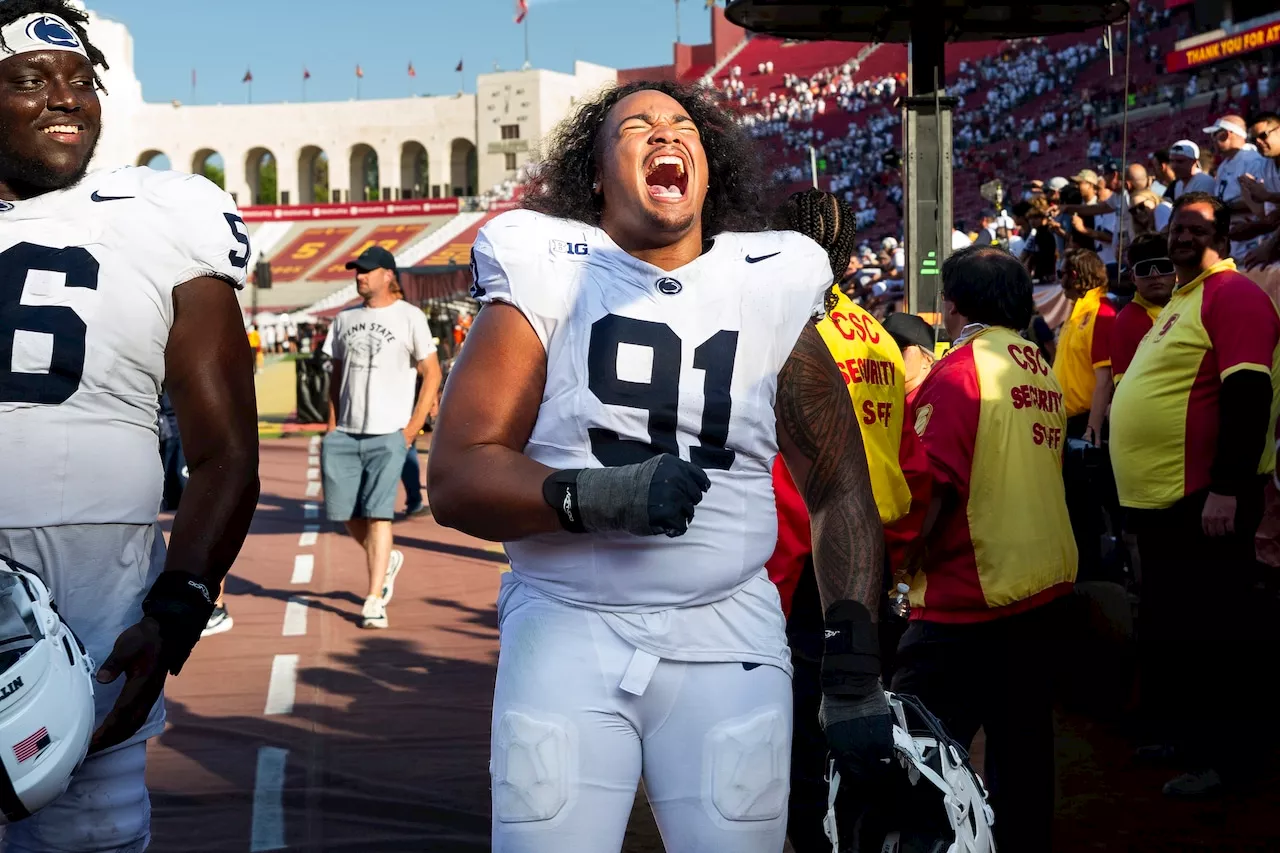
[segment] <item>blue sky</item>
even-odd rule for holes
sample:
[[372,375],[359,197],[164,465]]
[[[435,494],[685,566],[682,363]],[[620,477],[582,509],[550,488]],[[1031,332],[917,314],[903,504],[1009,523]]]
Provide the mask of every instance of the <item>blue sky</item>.
[[[191,69],[197,70],[196,103],[244,103],[247,92],[242,80],[247,67],[253,71],[253,102],[301,101],[303,66],[311,72],[306,91],[308,101],[343,100],[356,97],[355,65],[363,67],[360,95],[365,99],[456,93],[460,83],[455,64],[462,58],[466,92],[474,91],[475,74],[493,70],[495,61],[505,70],[519,68],[524,59],[523,26],[514,25],[514,0],[311,0],[219,0],[211,3],[188,0],[86,0],[91,10],[128,25],[134,38],[135,68],[148,102],[191,101]],[[532,0],[528,21],[531,62],[537,67],[568,71],[576,59],[622,68],[669,63],[676,25],[674,0]],[[695,44],[709,41],[709,14],[703,0],[685,0],[680,4],[682,41]],[[411,60],[418,75],[412,81],[406,74]]]

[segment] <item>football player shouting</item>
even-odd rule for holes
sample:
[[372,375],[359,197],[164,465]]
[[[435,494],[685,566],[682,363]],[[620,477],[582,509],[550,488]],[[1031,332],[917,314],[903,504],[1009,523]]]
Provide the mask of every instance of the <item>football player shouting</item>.
[[816,573],[826,614],[823,715],[829,738],[846,774],[871,773],[890,756],[891,724],[880,678],[874,619],[880,597],[883,537],[856,418],[839,372],[814,326],[833,278],[825,251],[802,234],[763,231],[760,176],[752,144],[735,121],[701,90],[668,83],[632,83],[587,102],[560,128],[520,210],[498,216],[482,229],[473,248],[474,296],[484,304],[449,381],[434,439],[428,483],[438,522],[504,544],[511,563],[499,596],[500,650],[492,724],[493,850],[501,852],[619,851],[640,777],[669,851],[719,850],[778,853],[784,844],[791,728],[790,662],[779,598],[764,569],[777,537],[770,467],[780,451],[812,513]]

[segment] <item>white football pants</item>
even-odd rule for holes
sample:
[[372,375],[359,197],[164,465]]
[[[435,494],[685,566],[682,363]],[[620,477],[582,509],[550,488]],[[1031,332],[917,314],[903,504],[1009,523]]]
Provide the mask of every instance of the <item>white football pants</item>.
[[736,663],[690,663],[662,660],[633,648],[609,629],[597,613],[536,596],[517,595],[502,608],[501,639],[491,734],[494,853],[606,853],[620,849],[641,776],[668,852],[729,851],[736,853],[781,853],[785,838],[792,717],[790,677],[776,666]]

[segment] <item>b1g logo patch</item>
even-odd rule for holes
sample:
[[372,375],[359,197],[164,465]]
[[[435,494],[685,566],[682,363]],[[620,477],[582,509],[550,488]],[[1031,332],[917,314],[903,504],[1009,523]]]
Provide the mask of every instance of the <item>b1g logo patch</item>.
[[572,243],[562,240],[554,239],[550,241],[550,251],[554,254],[566,254],[574,256],[589,256],[589,249],[587,243]]

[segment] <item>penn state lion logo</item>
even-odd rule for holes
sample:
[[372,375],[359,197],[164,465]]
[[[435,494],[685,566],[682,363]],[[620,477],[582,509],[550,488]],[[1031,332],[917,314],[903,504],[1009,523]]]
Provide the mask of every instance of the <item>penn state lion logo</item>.
[[383,346],[383,339],[378,335],[374,334],[367,330],[363,330],[352,335],[346,343],[347,350],[353,363],[363,365],[371,365]]
[[81,47],[80,42],[73,32],[67,29],[58,18],[48,15],[44,15],[30,22],[26,29],[26,33],[29,38],[53,45],[72,49]]

